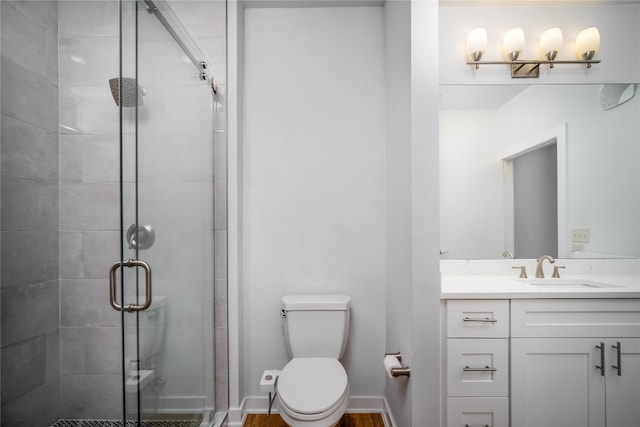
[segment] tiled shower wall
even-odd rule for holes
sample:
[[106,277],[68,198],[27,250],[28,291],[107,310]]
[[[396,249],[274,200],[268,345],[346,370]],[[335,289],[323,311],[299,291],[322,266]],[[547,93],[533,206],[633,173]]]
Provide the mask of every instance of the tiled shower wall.
[[120,258],[119,243],[119,173],[118,169],[119,145],[119,128],[118,109],[104,88],[109,78],[118,76],[119,47],[118,6],[114,1],[59,1],[60,130],[60,265],[61,327],[61,418],[117,418],[121,406],[120,389],[120,315],[105,301],[107,282],[106,277],[109,266]]
[[[120,398],[118,345],[119,317],[106,302],[106,267],[119,258],[117,161],[118,129],[117,109],[106,88],[107,80],[118,74],[118,1],[1,1],[2,59],[1,73],[2,115],[2,213],[2,340],[2,425],[49,426],[56,418],[105,417],[119,416]],[[215,105],[215,131],[214,210],[215,248],[207,262],[215,262],[215,364],[216,410],[227,409],[226,226],[225,2],[193,2],[175,3],[177,14],[210,60],[219,90]]]
[[[176,87],[161,83],[161,77],[182,68],[191,72],[192,64],[162,62],[173,54],[162,49],[177,49],[154,39],[168,36],[141,31],[146,45],[139,59],[147,71],[139,84],[146,87],[145,105],[140,111],[140,153],[141,171],[149,174],[141,175],[141,223],[150,223],[156,228],[157,244],[141,254],[154,268],[154,294],[166,295],[169,302],[163,351],[158,359],[158,372],[166,380],[159,393],[164,405],[180,410],[194,406],[188,401],[209,394],[216,376],[216,409],[226,409],[226,315],[226,238],[224,159],[217,158],[225,155],[224,66],[218,61],[225,58],[225,11],[224,2],[175,2],[177,15],[209,59],[221,90],[216,105],[215,128],[209,123],[210,140],[215,138],[214,150],[216,174],[207,178],[197,172],[198,163],[207,158],[207,150],[193,139],[198,118],[207,112],[190,102],[186,92],[209,98],[205,85]],[[118,75],[118,1],[60,1],[60,42],[61,202],[60,268],[61,280],[61,397],[63,418],[113,418],[119,415],[119,316],[106,303],[106,273],[109,265],[119,258],[118,189],[118,130],[117,109],[108,90],[107,81]],[[202,334],[213,335],[212,320],[206,321],[208,307],[188,304],[188,300],[210,301],[212,291],[225,302],[216,306],[216,372],[202,372],[203,357],[213,357]],[[202,191],[211,195],[215,187],[215,211],[209,220],[199,208]],[[215,289],[210,288],[214,278],[208,274],[215,254]],[[125,174],[125,193],[132,188],[131,175]],[[203,265],[202,275],[193,274],[193,266]],[[215,226],[215,252],[211,240],[212,231],[209,223]],[[154,102],[160,97],[167,97],[159,110]],[[126,111],[125,122],[130,123],[132,112]],[[161,245],[167,239],[174,239],[170,247]],[[140,19],[153,20],[151,15],[143,14]],[[133,220],[129,215],[125,220],[125,228]],[[124,140],[133,141],[132,135],[128,132]],[[145,58],[145,52],[156,52]],[[155,20],[152,28],[160,28]],[[186,205],[194,208],[178,210]]]
[[49,425],[58,417],[59,381],[59,341],[58,220],[58,79],[57,59],[58,41],[58,2],[1,1],[1,118],[2,122],[1,145],[1,299],[2,425],[32,427]]

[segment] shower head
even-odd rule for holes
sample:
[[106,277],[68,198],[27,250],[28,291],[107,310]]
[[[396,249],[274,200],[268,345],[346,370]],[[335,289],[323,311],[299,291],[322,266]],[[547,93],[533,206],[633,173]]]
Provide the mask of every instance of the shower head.
[[137,106],[143,105],[143,99],[144,91],[137,85],[136,79],[127,77],[122,77],[122,104],[120,101],[119,78],[114,78],[109,80],[110,89],[116,105],[126,107],[135,107],[137,98]]

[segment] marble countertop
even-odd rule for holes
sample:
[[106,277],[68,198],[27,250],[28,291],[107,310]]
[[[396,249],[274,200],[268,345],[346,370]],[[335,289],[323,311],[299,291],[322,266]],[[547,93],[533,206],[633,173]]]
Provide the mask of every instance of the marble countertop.
[[[560,279],[547,278],[539,279],[532,277],[535,270],[535,260],[499,260],[497,261],[447,261],[441,264],[441,299],[513,299],[536,298],[640,298],[640,274],[638,274],[636,260],[625,262],[588,262],[571,260],[565,262],[558,260],[556,264],[566,266]],[[529,279],[518,279],[519,270],[512,267],[526,265]],[[545,271],[552,270],[545,261]]]

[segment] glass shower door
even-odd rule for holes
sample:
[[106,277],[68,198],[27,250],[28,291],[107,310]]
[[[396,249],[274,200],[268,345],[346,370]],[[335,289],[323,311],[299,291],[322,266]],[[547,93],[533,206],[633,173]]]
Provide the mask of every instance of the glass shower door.
[[125,421],[180,420],[196,427],[212,415],[214,408],[213,300],[213,97],[212,84],[206,72],[205,60],[169,6],[159,1],[122,1],[120,101],[121,136],[121,259],[111,268],[115,275],[114,307],[120,311],[122,327],[123,411]]

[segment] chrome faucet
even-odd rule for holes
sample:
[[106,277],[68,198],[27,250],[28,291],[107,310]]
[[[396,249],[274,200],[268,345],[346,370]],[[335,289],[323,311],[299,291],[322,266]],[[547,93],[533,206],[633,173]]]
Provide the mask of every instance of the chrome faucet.
[[555,262],[554,258],[548,255],[544,255],[537,259],[537,263],[535,275],[535,278],[544,278],[544,274],[542,266],[543,266],[543,262],[546,258],[551,264],[556,263]]

